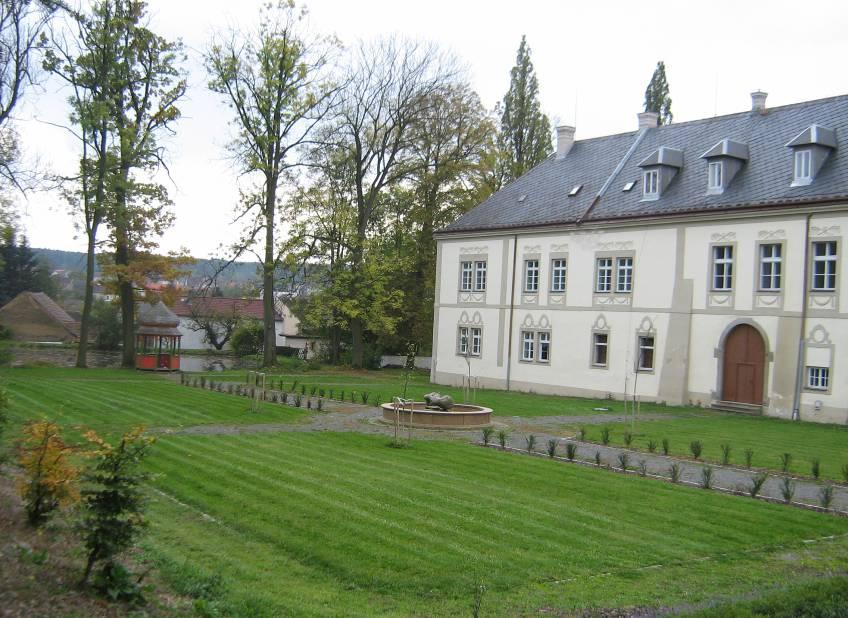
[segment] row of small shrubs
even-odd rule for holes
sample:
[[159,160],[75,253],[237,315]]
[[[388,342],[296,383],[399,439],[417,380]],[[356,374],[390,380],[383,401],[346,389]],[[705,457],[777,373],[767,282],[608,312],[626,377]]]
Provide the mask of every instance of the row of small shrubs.
[[[761,472],[752,477],[747,492],[752,498],[756,498],[768,478],[768,473]],[[832,505],[834,493],[834,487],[828,484],[822,487],[819,494],[819,503],[825,510],[829,510]],[[783,498],[787,504],[791,502],[795,491],[795,484],[790,477],[782,477],[780,491]],[[713,485],[714,468],[710,466],[702,466],[699,486],[705,489],[711,489]],[[617,455],[618,467],[625,473],[631,469],[631,462],[629,453],[620,451]],[[674,484],[681,481],[681,468],[679,463],[672,463],[668,470],[668,477]],[[554,458],[558,453],[559,439],[549,439],[546,450],[549,457]],[[572,442],[565,442],[565,457],[572,462],[576,456],[577,445]],[[533,454],[538,438],[533,434],[525,436],[526,451]],[[504,430],[499,430],[496,435],[501,449],[505,449],[508,441],[508,433]],[[494,434],[494,428],[487,427],[482,430],[484,445],[489,445]],[[647,461],[640,459],[635,469],[639,475],[643,477],[647,476]],[[600,452],[596,451],[594,457],[595,466],[601,467],[605,465]],[[696,449],[700,457],[700,451],[697,447],[692,449],[694,457]]]

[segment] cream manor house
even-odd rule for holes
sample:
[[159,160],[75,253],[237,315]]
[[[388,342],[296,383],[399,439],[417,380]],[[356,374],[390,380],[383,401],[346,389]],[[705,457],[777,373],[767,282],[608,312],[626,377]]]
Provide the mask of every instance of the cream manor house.
[[460,384],[468,374],[485,387],[592,397],[638,396],[643,400],[711,406],[819,422],[848,423],[848,282],[844,238],[848,231],[848,95],[768,109],[765,92],[752,94],[752,111],[658,127],[656,114],[641,113],[637,132],[575,141],[573,127],[558,127],[556,153],[437,234],[438,252],[431,380],[443,384]]

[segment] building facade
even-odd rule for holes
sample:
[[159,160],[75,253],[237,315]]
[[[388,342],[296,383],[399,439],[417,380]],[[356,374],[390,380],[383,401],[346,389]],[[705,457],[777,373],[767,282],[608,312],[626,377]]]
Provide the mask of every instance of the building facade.
[[590,397],[638,396],[643,400],[717,407],[820,422],[848,423],[848,382],[843,369],[848,361],[848,274],[845,267],[843,235],[848,233],[848,159],[838,138],[848,134],[848,96],[767,109],[763,93],[755,93],[751,112],[659,127],[653,114],[640,114],[637,132],[575,142],[573,127],[558,128],[557,153],[436,235],[438,250],[432,381],[459,385],[469,373],[484,387]]

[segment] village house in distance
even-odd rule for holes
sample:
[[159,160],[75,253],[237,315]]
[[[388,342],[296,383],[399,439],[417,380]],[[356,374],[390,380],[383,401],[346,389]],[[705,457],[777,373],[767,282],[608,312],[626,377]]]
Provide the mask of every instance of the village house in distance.
[[748,112],[657,127],[657,114],[641,113],[636,132],[575,141],[573,127],[558,127],[556,153],[437,234],[438,247],[432,381],[458,385],[469,372],[485,387],[591,397],[638,395],[643,400],[707,406],[820,422],[848,423],[848,328],[848,282],[843,235],[848,234],[848,95],[768,109],[765,93],[755,92]]

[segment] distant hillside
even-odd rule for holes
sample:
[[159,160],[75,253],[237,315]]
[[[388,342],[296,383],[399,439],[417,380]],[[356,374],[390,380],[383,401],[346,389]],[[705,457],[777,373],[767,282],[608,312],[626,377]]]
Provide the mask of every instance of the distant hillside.
[[[79,252],[34,248],[33,250],[37,257],[45,259],[49,263],[52,270],[64,270],[83,273],[85,269],[86,257],[83,252]],[[224,271],[221,276],[222,281],[231,282],[237,284],[243,284],[258,281],[257,264],[249,262],[235,262]],[[220,262],[215,260],[203,259],[198,259],[196,263],[186,267],[190,274],[191,279],[203,278],[213,273]]]

